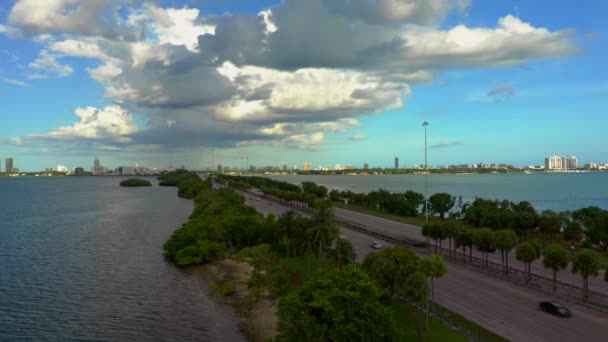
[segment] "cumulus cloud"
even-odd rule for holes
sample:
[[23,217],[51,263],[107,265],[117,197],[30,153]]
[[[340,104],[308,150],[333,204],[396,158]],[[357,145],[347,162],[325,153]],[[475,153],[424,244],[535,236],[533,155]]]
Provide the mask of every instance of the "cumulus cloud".
[[[78,120],[73,126],[58,128],[40,136],[49,139],[97,139],[107,146],[126,144],[164,148],[175,146],[231,146],[256,143],[290,147],[313,147],[325,143],[328,135],[347,131],[359,125],[358,117],[404,107],[411,90],[411,84],[429,82],[444,70],[510,66],[536,59],[566,56],[577,51],[569,30],[551,31],[510,15],[498,19],[496,27],[441,26],[442,21],[450,12],[467,10],[468,0],[288,0],[254,14],[226,14],[209,16],[195,8],[166,8],[157,1],[120,0],[17,0],[9,16],[9,28],[31,37],[43,46],[37,59],[30,64],[31,78],[64,77],[75,71],[61,59],[67,57],[87,58],[97,63],[87,69],[90,76],[104,87],[107,101],[120,104],[102,108],[77,108]],[[145,129],[137,129],[130,116],[131,112],[141,113],[148,120]],[[495,88],[488,96],[513,96],[514,90]],[[350,134],[356,141],[363,136]]]
[[131,114],[126,110],[118,105],[109,105],[102,109],[91,107],[77,108],[73,113],[79,118],[75,125],[56,128],[51,130],[45,134],[32,135],[28,138],[37,139],[60,140],[74,140],[78,139],[101,140],[119,143],[129,143],[131,140],[130,135],[137,133],[138,129]]
[[0,24],[0,33],[6,33],[7,31],[7,30],[6,26]]

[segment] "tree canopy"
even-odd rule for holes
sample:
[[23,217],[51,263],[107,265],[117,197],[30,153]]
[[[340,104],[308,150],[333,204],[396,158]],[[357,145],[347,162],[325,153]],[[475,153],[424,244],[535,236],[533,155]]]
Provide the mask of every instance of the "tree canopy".
[[301,289],[285,297],[280,301],[278,311],[279,321],[277,341],[392,341],[396,333],[396,327],[389,303],[384,303],[383,291],[360,269],[355,266],[347,266],[342,269],[328,272],[316,279],[305,283]]

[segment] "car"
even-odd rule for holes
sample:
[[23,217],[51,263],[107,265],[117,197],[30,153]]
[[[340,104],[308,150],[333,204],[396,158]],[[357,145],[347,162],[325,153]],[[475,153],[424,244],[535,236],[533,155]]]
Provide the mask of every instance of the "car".
[[571,313],[567,307],[562,304],[555,302],[544,301],[539,303],[539,306],[542,311],[561,317],[565,318],[571,316]]
[[373,241],[370,243],[370,247],[374,249],[381,249],[382,247],[382,245],[377,241]]

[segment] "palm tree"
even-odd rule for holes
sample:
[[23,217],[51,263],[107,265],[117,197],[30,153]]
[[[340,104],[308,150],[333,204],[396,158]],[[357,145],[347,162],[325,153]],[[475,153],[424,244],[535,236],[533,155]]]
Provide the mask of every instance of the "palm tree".
[[496,241],[495,232],[488,228],[482,228],[474,231],[473,236],[473,242],[476,247],[482,251],[483,261],[484,259],[484,264],[487,268],[488,262],[488,252],[494,248]]
[[508,263],[509,259],[508,256],[510,252],[518,243],[518,239],[516,233],[508,229],[503,229],[505,230],[500,230],[496,232],[496,246],[501,252],[501,258],[503,266],[505,269],[505,273],[509,274],[508,273],[509,268]]
[[557,272],[566,268],[569,262],[567,252],[561,245],[551,245],[544,251],[543,258],[543,264],[545,268],[552,269],[553,273],[553,293],[556,294],[556,282]]
[[572,269],[572,273],[579,273],[583,279],[584,300],[587,301],[588,299],[588,276],[597,276],[599,272],[600,266],[600,256],[592,250],[587,249],[577,252],[573,264]]
[[526,269],[525,283],[527,284],[531,278],[531,263],[538,258],[539,258],[540,254],[538,249],[533,243],[529,241],[525,241],[525,242],[519,245],[516,250],[516,256],[517,260],[524,262]]
[[471,263],[472,261],[473,236],[473,230],[469,229],[465,229],[460,231],[459,232],[456,236],[456,245],[461,247],[463,252],[463,261],[466,262],[466,248],[469,247],[469,259]]
[[339,230],[336,224],[335,225],[333,210],[331,207],[331,203],[327,201],[318,201],[316,207],[318,208],[312,218],[313,225],[310,229],[315,242],[318,247],[318,260],[320,263],[323,252],[331,243],[331,242],[337,238],[339,234]]
[[[436,254],[434,254],[425,258],[420,261],[420,268],[422,272],[430,279],[431,285],[431,293],[433,305],[433,312],[434,310],[435,301],[434,296],[434,279],[442,277],[447,272],[447,268],[445,263],[442,257]],[[429,312],[428,307],[428,296],[427,299],[427,330],[428,328],[428,316]]]
[[344,239],[338,239],[336,243],[335,247],[332,251],[333,255],[336,260],[337,267],[340,269],[344,266],[350,264],[355,263],[356,259],[356,254],[354,249],[352,245],[348,240]]

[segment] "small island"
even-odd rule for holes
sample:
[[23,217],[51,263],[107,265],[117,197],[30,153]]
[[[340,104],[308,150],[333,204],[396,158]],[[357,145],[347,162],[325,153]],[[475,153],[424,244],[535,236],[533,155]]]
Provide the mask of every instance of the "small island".
[[152,186],[151,182],[141,179],[129,179],[121,182],[120,185],[122,187],[143,187]]

